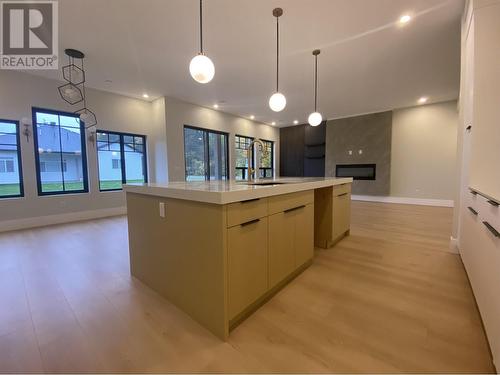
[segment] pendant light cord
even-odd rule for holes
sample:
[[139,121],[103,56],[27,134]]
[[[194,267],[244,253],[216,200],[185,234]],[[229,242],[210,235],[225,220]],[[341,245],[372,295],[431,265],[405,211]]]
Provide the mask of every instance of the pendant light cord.
[[203,11],[202,0],[200,0],[200,17],[199,21],[200,25],[200,53],[203,54],[204,54],[203,47]]
[[315,100],[314,107],[314,111],[317,112],[317,89],[318,81],[317,77],[318,65],[318,57],[319,56],[315,55],[315,89],[314,102]]
[[279,92],[279,17],[276,17],[277,25],[276,23],[277,31],[277,42],[276,46],[277,48],[277,58],[276,77],[276,92]]

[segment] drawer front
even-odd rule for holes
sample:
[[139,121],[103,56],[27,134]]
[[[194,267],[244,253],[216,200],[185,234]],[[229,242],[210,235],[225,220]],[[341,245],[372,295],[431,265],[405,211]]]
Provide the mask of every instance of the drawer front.
[[275,196],[269,198],[269,215],[281,212],[314,203],[314,190],[305,191],[294,193]]
[[268,215],[268,198],[262,198],[253,200],[239,202],[228,204],[227,209],[227,227],[231,227],[237,225],[256,219],[264,217]]
[[346,193],[350,193],[351,191],[351,184],[340,184],[342,185],[337,185],[333,186],[333,194],[334,196],[338,196]]

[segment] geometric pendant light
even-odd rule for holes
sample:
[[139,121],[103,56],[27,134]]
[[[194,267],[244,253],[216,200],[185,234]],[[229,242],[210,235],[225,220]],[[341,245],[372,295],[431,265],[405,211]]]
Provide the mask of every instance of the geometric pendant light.
[[286,106],[286,98],[283,94],[279,92],[279,18],[283,13],[283,8],[275,8],[272,13],[274,17],[276,17],[277,38],[277,42],[276,47],[277,51],[276,80],[276,90],[274,94],[270,97],[269,102],[269,106],[273,111],[277,112],[281,112]]
[[189,67],[190,73],[193,79],[199,83],[204,84],[210,82],[213,78],[215,74],[215,68],[213,63],[209,57],[204,54],[203,45],[203,11],[202,0],[200,0],[200,50],[199,54],[192,59]]
[[317,102],[318,80],[318,54],[319,56],[321,50],[317,49],[312,52],[315,59],[315,63],[314,92],[314,112],[309,115],[308,119],[308,123],[312,126],[316,126],[320,125],[323,119],[322,120],[322,116],[317,110]]
[[[58,89],[62,99],[72,105],[75,105],[83,102],[83,107],[73,113],[79,115],[80,119],[84,124],[86,129],[97,125],[96,114],[87,107],[85,87],[86,77],[83,62],[85,55],[83,52],[75,49],[66,49],[65,53],[68,57],[70,63],[62,68],[63,77],[68,83],[61,86]],[[75,63],[75,59],[80,59],[80,67]]]

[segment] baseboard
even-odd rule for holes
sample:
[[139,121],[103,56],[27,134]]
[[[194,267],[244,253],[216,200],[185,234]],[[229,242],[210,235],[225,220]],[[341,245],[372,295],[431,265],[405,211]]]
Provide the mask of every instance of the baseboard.
[[127,210],[126,207],[114,207],[116,208],[111,208],[95,210],[82,211],[62,214],[13,220],[0,221],[0,232],[4,232],[16,230],[32,228],[45,226],[64,223],[74,222],[92,219],[115,216],[126,214]]
[[393,196],[374,196],[356,195],[352,195],[352,200],[359,201],[377,202],[384,203],[404,204],[417,205],[433,206],[442,207],[454,207],[454,200],[427,199],[417,198],[391,197]]
[[450,239],[450,250],[454,253],[459,254],[459,245],[458,238],[451,236]]

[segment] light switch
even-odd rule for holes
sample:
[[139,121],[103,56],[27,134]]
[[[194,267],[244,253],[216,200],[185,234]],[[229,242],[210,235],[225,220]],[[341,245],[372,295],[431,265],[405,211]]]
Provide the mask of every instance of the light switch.
[[166,214],[165,202],[164,204],[164,202],[160,202],[159,205],[159,211],[160,217],[165,218]]

